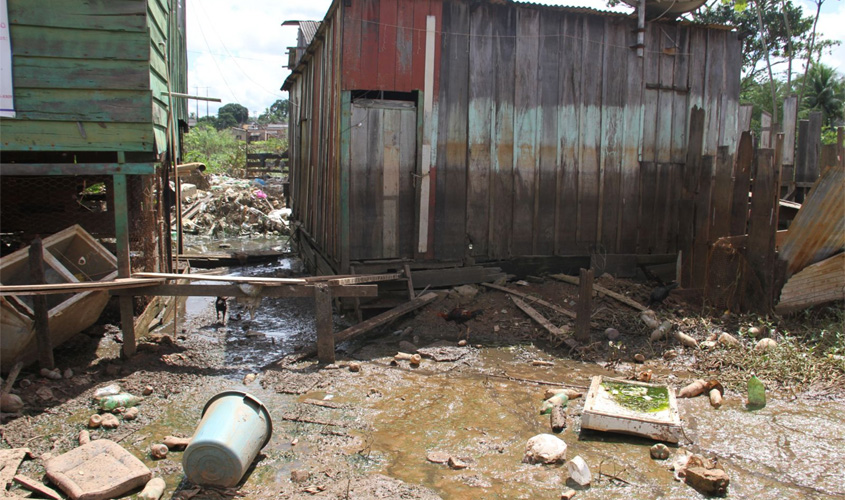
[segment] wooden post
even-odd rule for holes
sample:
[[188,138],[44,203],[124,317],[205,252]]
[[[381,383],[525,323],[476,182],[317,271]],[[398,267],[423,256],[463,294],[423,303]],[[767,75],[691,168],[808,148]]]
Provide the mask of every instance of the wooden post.
[[330,287],[325,284],[319,284],[314,286],[317,340],[317,352],[320,363],[330,364],[335,362],[335,342],[333,330],[331,295]]
[[682,198],[679,203],[680,232],[679,243],[682,255],[681,274],[681,283],[684,288],[689,288],[692,282],[693,254],[693,245],[695,229],[695,207],[694,202],[698,186],[702,164],[702,154],[704,134],[704,110],[696,106],[691,112],[690,116],[689,139],[688,152],[684,169]]
[[[758,150],[751,205],[751,218],[749,224],[749,233],[747,257],[750,269],[757,279],[749,280],[746,295],[752,308],[759,313],[769,312],[772,307],[772,291],[775,250],[776,217],[778,204],[778,194],[779,165],[774,164],[774,152],[770,149]],[[759,296],[756,288],[759,283]]]
[[415,297],[414,287],[412,279],[412,276],[409,264],[405,263],[403,267],[404,273],[407,280],[407,284],[409,293],[409,300],[413,300]]
[[[115,231],[118,269],[118,278],[131,278],[129,235],[127,184],[127,177],[123,174],[113,175]],[[134,327],[134,301],[132,296],[120,296],[119,303],[123,341],[122,357],[128,358],[134,355],[136,351],[136,343]],[[119,153],[119,162],[123,164],[123,153]]]
[[[53,369],[55,365],[54,360],[48,320],[48,307],[45,295],[36,295],[32,297],[33,304],[35,331],[36,335],[39,359],[39,364],[41,368]],[[42,240],[37,236],[30,244],[29,255],[30,278],[33,284],[45,284],[45,277]]]
[[579,295],[576,313],[575,334],[575,338],[579,343],[584,344],[588,343],[590,339],[590,319],[592,307],[591,306],[593,279],[594,274],[592,269],[589,270],[581,268],[580,273],[580,284]]

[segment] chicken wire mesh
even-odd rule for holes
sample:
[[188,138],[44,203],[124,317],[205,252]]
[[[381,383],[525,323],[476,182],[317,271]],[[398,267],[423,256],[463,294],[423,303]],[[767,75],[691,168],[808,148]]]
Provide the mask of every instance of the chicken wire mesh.
[[[111,176],[3,176],[0,186],[0,232],[2,236],[2,255],[6,254],[28,245],[37,236],[46,237],[77,223],[112,252],[116,252],[114,214],[110,209],[113,205],[113,185]],[[158,213],[155,197],[155,175],[143,176],[128,176],[127,195],[128,199],[131,266],[133,271],[158,271],[159,256]]]

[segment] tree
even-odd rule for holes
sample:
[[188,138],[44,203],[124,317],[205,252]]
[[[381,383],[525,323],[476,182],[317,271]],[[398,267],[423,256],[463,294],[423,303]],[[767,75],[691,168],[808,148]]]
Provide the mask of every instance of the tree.
[[259,116],[258,121],[260,124],[275,123],[282,123],[287,121],[289,115],[290,103],[287,99],[281,100],[276,100],[276,101]]
[[845,79],[837,73],[835,69],[826,65],[817,63],[813,66],[808,75],[808,82],[803,104],[808,110],[819,111],[823,113],[823,125],[829,127],[834,126],[845,120]]
[[218,122],[217,126],[218,130],[243,124],[249,120],[249,112],[247,108],[237,103],[232,103],[222,106],[218,111]]
[[206,164],[208,173],[230,172],[243,168],[245,160],[245,142],[237,140],[229,130],[217,130],[207,120],[193,128],[184,137],[185,162],[201,162]]

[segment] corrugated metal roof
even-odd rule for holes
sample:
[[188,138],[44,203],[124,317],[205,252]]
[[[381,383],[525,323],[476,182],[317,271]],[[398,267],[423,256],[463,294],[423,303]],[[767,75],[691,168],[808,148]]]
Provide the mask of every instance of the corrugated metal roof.
[[304,46],[308,46],[314,38],[321,23],[320,21],[299,21],[299,26],[302,32],[304,39]]
[[838,252],[845,247],[845,167],[835,166],[826,170],[816,182],[791,224],[781,249],[780,258],[786,261],[788,275],[794,274],[809,265],[822,260]]

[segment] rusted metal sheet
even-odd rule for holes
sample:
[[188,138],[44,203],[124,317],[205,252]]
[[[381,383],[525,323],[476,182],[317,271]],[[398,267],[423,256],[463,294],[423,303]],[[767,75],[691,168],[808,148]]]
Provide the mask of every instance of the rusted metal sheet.
[[779,257],[787,262],[787,274],[791,276],[809,265],[820,261],[841,250],[845,245],[845,169],[841,166],[834,166],[825,171],[814,185],[790,226]]
[[805,268],[790,278],[782,290],[780,300],[776,308],[776,312],[783,314],[794,312],[813,306],[830,302],[845,301],[845,253],[840,253],[834,256],[809,266]]

